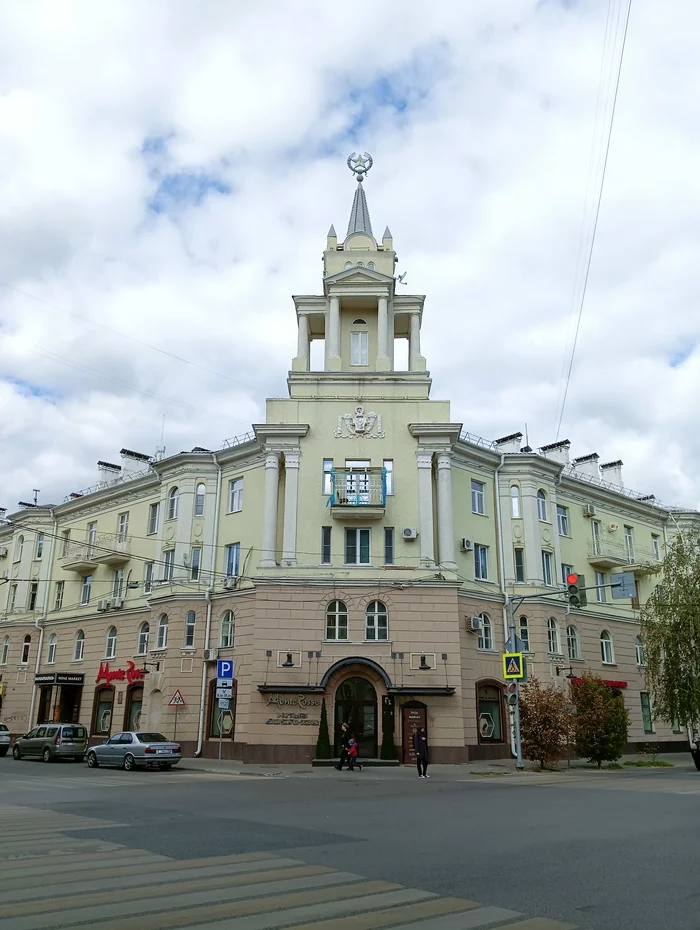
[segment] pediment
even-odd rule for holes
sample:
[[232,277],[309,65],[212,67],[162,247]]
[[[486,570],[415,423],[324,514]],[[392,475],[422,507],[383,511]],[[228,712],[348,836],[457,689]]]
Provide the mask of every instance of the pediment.
[[353,266],[352,268],[346,269],[324,279],[325,284],[337,283],[366,285],[368,283],[375,283],[386,284],[394,281],[394,277],[363,267]]

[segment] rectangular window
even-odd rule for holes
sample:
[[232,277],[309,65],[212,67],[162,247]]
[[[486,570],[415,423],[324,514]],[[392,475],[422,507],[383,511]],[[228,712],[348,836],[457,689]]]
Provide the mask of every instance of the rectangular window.
[[36,560],[40,560],[42,557],[45,537],[44,533],[38,533],[37,536],[35,558]]
[[82,606],[88,605],[90,601],[92,581],[92,575],[86,575],[83,580],[80,604]]
[[119,514],[117,532],[118,541],[124,543],[128,537],[129,513],[127,512]]
[[644,732],[650,734],[655,732],[651,709],[650,697],[647,692],[640,692],[640,698]]
[[524,554],[524,549],[521,547],[514,547],[514,561],[515,579],[516,583],[524,583],[525,579]]
[[10,589],[8,597],[8,611],[12,613],[15,609],[18,586],[16,583],[10,584]]
[[394,527],[384,527],[384,565],[394,565]]
[[602,603],[606,603],[606,578],[605,573],[595,571],[596,598],[597,602]]
[[562,584],[566,587],[568,583],[567,579],[569,575],[573,573],[573,566],[563,563],[562,562],[561,569],[561,574]]
[[350,334],[351,356],[350,365],[366,366],[368,363],[368,332],[353,332]]
[[557,505],[557,513],[558,531],[560,536],[570,536],[569,515],[569,511],[567,507],[559,505]]
[[159,512],[160,504],[157,502],[151,504],[149,508],[149,514],[147,534],[150,535],[157,533],[159,521]]
[[32,581],[29,586],[28,607],[28,611],[34,611],[36,607],[37,598],[38,594],[38,581]]
[[333,459],[323,459],[323,474],[322,493],[328,497],[333,491],[332,484]]
[[86,537],[88,545],[90,548],[90,554],[92,554],[92,547],[95,545],[97,537],[97,522],[93,521],[87,525]]
[[473,513],[485,515],[485,483],[472,479],[471,482],[471,500]]
[[143,591],[144,589],[144,594],[149,594],[152,590],[153,585],[154,565],[152,561],[145,564]]
[[202,551],[201,547],[194,547],[191,549],[190,566],[191,580],[195,581],[199,580],[201,564],[201,555]]
[[185,636],[184,643],[184,648],[193,648],[195,643],[196,614],[195,611],[189,611],[186,616]]
[[626,552],[627,558],[629,562],[634,562],[634,551],[633,528],[625,524],[624,529],[624,533]]
[[592,555],[601,555],[600,534],[600,522],[592,519],[591,524],[592,546]]
[[120,599],[123,593],[124,579],[124,569],[118,569],[114,571],[113,580],[113,587],[112,596],[116,599]]
[[331,554],[331,535],[332,527],[328,526],[324,526],[322,529],[321,552],[321,564],[331,564],[332,559]]
[[163,580],[167,582],[172,581],[174,572],[174,566],[175,550],[171,549],[163,553],[164,560],[163,569]]
[[356,529],[346,528],[345,533],[345,564],[370,564],[370,529]]
[[651,538],[652,546],[652,552],[654,557],[657,561],[661,561],[660,544],[660,539],[658,535],[652,534]]
[[524,651],[530,652],[530,643],[528,618],[522,615],[519,619],[519,635],[522,642]]
[[226,545],[226,575],[229,577],[236,577],[239,575],[240,567],[240,544],[238,541],[237,543]]
[[488,580],[488,547],[480,544],[475,544],[474,549],[475,571],[475,578],[481,580]]
[[384,459],[383,463],[386,495],[394,495],[394,464],[393,459]]
[[542,559],[543,581],[545,585],[552,586],[552,554],[546,550],[542,550]]
[[194,516],[197,517],[204,517],[205,507],[206,485],[200,482],[196,487],[195,499]]
[[243,505],[243,478],[239,478],[233,479],[229,482],[229,512],[238,512],[242,511]]
[[63,604],[65,583],[64,581],[59,581],[55,583],[54,594],[54,610],[58,611],[62,609]]
[[61,532],[61,557],[66,556],[70,545],[71,530],[66,530]]

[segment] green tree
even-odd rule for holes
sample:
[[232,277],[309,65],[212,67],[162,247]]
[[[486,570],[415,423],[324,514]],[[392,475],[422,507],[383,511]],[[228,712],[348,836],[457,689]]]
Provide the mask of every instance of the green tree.
[[563,755],[566,742],[569,720],[566,706],[567,700],[565,693],[551,685],[544,687],[538,678],[534,677],[520,688],[520,713],[522,748],[524,757],[537,763],[541,769],[553,767]]
[[332,750],[329,735],[325,697],[322,701],[321,712],[316,750],[316,759],[332,759]]
[[574,726],[575,747],[578,755],[596,763],[599,769],[604,761],[613,761],[621,756],[626,745],[629,717],[622,695],[607,685],[596,675],[585,673],[582,678],[571,683],[571,701],[576,707]]
[[673,538],[658,572],[658,585],[642,608],[640,636],[646,652],[646,680],[656,718],[679,723],[684,726],[693,726],[700,722],[700,539],[697,533],[682,533]]

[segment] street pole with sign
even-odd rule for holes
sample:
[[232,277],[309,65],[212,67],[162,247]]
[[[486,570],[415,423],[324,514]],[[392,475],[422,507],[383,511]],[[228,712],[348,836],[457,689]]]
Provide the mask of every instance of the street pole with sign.
[[[524,766],[522,754],[521,727],[520,720],[519,695],[519,681],[515,678],[515,702],[513,710],[515,738],[516,758],[516,769],[523,770]],[[509,633],[514,647],[517,642],[513,601],[511,597],[507,595],[508,605]]]

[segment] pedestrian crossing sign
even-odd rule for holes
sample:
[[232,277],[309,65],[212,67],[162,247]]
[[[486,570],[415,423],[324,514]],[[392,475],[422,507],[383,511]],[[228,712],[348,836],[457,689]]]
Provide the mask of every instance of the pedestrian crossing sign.
[[520,679],[524,678],[524,673],[523,654],[519,652],[515,653],[503,653],[503,672],[505,680]]

